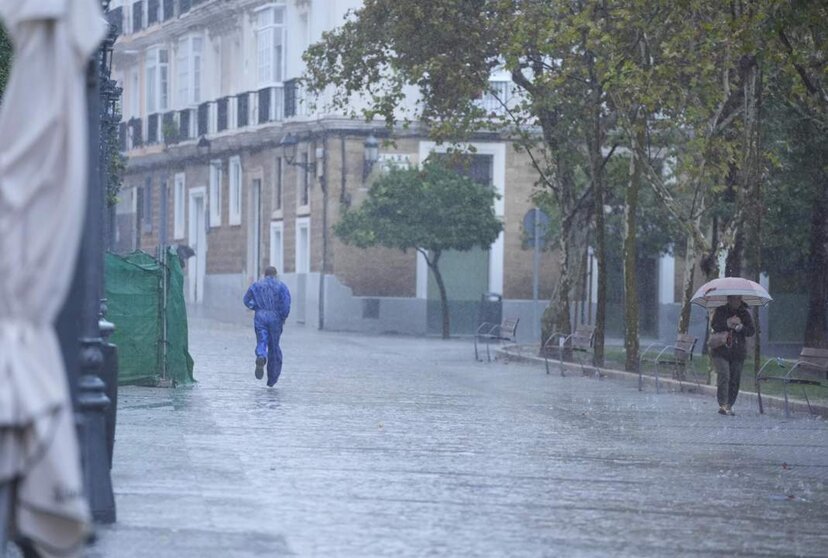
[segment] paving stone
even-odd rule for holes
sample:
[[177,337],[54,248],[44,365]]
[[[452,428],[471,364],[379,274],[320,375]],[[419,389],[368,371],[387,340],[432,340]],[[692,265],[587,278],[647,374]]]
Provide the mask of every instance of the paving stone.
[[89,557],[408,556],[826,556],[828,543],[828,422],[798,414],[787,420],[780,412],[760,415],[754,407],[736,404],[737,417],[721,417],[713,398],[696,394],[639,392],[632,382],[546,374],[538,365],[474,362],[471,342],[322,332],[300,327],[287,328],[283,341],[285,371],[274,389],[253,378],[253,328],[200,319],[189,324],[197,386],[174,389],[122,387],[113,478],[120,521],[102,529]]

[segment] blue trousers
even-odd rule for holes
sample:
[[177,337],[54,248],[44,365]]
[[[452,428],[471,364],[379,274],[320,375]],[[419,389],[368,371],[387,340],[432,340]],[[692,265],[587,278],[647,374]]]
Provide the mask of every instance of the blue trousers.
[[280,316],[260,316],[258,312],[253,322],[256,335],[257,343],[255,352],[257,357],[262,357],[267,359],[267,385],[271,386],[277,383],[282,369],[283,356],[280,346],[280,339],[283,328],[283,324]]

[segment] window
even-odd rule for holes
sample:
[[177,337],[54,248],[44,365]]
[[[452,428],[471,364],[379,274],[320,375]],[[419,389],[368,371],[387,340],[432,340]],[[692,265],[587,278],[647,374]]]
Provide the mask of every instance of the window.
[[210,162],[209,171],[209,192],[210,224],[211,227],[216,227],[221,225],[221,198],[222,190],[221,186],[222,168],[221,161],[215,160]]
[[296,242],[295,265],[296,273],[310,273],[310,219],[306,217],[297,219],[296,224]]
[[140,98],[139,83],[139,77],[137,68],[131,71],[130,82],[130,89],[129,93],[130,101],[130,116],[134,118],[140,116],[140,111],[139,102]]
[[174,184],[174,239],[180,239],[184,238],[185,220],[185,177],[184,173],[179,173],[175,175]]
[[168,50],[165,48],[155,48],[147,51],[146,66],[146,78],[145,82],[146,90],[146,110],[147,114],[167,111],[169,107],[168,99],[169,67]]
[[514,105],[513,91],[514,87],[510,80],[490,80],[488,89],[484,91],[480,98],[476,100],[476,105],[484,110],[489,115],[502,115],[506,113],[507,109]]
[[241,225],[242,201],[242,171],[240,159],[237,155],[229,160],[229,193],[230,199],[229,210],[229,225]]
[[144,3],[140,0],[138,0],[132,4],[132,32],[135,33],[139,31],[144,27],[143,25]]
[[300,154],[300,164],[297,168],[298,186],[299,192],[298,199],[300,207],[305,207],[309,205],[309,196],[310,180],[309,173],[307,169],[308,165],[308,154],[306,152]]
[[176,62],[177,98],[179,106],[184,107],[201,103],[201,82],[202,54],[203,38],[195,35],[182,38],[178,43]]
[[162,6],[160,0],[147,0],[147,27],[162,20]]
[[282,211],[283,179],[283,159],[280,157],[276,157],[275,164],[273,186],[273,192],[272,205],[273,211]]
[[270,226],[270,265],[275,267],[280,273],[283,271],[284,259],[284,247],[283,222],[272,222]]
[[276,6],[270,5],[257,11],[257,28],[256,32],[257,48],[258,83],[260,87],[283,81],[285,48],[284,6]]
[[142,189],[141,196],[141,228],[143,233],[152,233],[153,217],[152,183],[149,177],[145,179],[145,184]]

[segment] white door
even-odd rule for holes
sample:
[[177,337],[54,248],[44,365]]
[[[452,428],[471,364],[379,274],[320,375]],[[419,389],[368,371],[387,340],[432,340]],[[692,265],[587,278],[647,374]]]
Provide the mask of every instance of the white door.
[[190,302],[202,303],[204,295],[204,280],[206,272],[207,239],[206,232],[206,188],[202,187],[192,189],[189,194],[189,244],[195,253],[188,263],[189,297]]

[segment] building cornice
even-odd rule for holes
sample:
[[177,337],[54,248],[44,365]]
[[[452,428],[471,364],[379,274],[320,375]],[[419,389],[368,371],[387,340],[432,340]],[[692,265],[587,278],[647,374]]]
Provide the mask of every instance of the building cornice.
[[[366,122],[342,116],[327,116],[317,119],[298,119],[273,125],[268,125],[252,130],[211,137],[209,149],[197,147],[198,140],[192,140],[150,152],[129,154],[125,175],[167,169],[172,173],[176,167],[192,164],[208,164],[209,160],[222,158],[245,152],[255,153],[263,150],[277,148],[285,134],[289,132],[298,136],[302,142],[321,140],[325,136],[367,136],[371,134],[384,138],[399,140],[415,138],[428,139],[428,128],[420,123],[413,123],[405,128],[396,128],[393,134],[389,134],[383,122]],[[480,141],[510,141],[506,135],[485,131],[481,131],[460,143]]]

